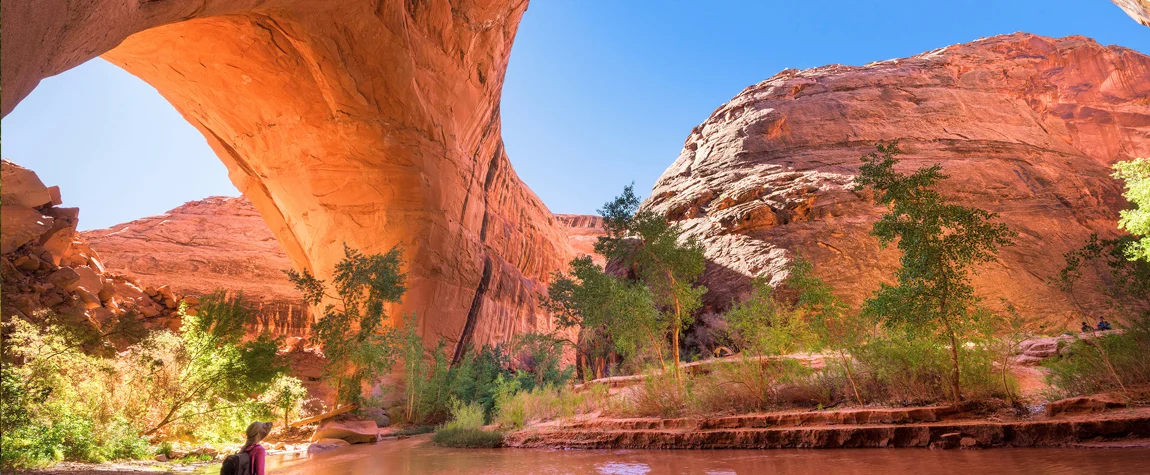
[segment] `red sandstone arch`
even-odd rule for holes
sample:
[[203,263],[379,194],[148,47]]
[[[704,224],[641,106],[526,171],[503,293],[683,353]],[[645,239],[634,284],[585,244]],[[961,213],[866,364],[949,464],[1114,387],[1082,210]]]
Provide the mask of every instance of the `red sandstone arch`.
[[420,312],[425,338],[500,340],[517,333],[551,325],[536,303],[544,279],[566,262],[571,251],[553,216],[511,170],[500,137],[499,99],[514,33],[528,2],[507,0],[357,0],[335,1],[283,0],[95,0],[83,3],[60,0],[5,0],[2,5],[2,108],[5,115],[45,77],[57,74],[99,55],[151,84],[200,130],[229,170],[231,180],[255,204],[297,267],[325,272],[341,257],[343,243],[368,251],[383,251],[398,243],[405,246],[409,263],[409,291],[401,310]]

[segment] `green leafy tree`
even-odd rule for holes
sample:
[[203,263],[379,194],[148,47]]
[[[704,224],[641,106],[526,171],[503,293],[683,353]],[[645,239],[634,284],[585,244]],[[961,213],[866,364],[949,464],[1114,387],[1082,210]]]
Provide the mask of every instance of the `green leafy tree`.
[[757,278],[752,283],[752,292],[746,300],[734,303],[731,308],[725,315],[731,334],[742,352],[763,355],[777,355],[790,353],[809,344],[810,335],[805,313],[793,304],[782,301],[766,278]]
[[692,239],[680,240],[682,232],[678,226],[670,223],[662,216],[648,210],[640,210],[640,199],[634,194],[633,185],[628,185],[619,196],[604,205],[598,212],[604,219],[605,235],[600,237],[595,246],[596,252],[619,263],[649,288],[655,305],[665,313],[672,342],[672,365],[675,375],[679,379],[680,333],[693,322],[693,313],[701,307],[701,298],[707,289],[693,284],[703,272],[705,263],[702,246]]
[[888,211],[874,225],[872,232],[884,247],[894,242],[902,253],[895,286],[884,284],[864,305],[864,312],[883,318],[888,322],[908,324],[911,329],[938,330],[948,343],[952,367],[950,379],[953,400],[956,404],[962,398],[960,367],[961,338],[972,329],[972,309],[979,301],[970,282],[970,276],[977,265],[994,260],[998,247],[1012,244],[1014,233],[1002,224],[992,222],[998,215],[984,210],[953,204],[932,188],[947,177],[938,164],[907,175],[895,171],[897,143],[878,145],[878,151],[863,156],[857,186],[872,188],[876,203],[888,207]]
[[291,376],[281,375],[270,386],[261,398],[264,403],[280,412],[285,429],[289,424],[290,418],[298,415],[301,403],[308,397],[308,393],[299,379]]
[[564,367],[562,363],[563,351],[569,341],[559,337],[552,333],[530,332],[516,335],[512,340],[509,346],[521,373],[531,381],[531,385],[525,385],[524,389],[532,389],[536,387],[541,387],[548,383],[557,383],[561,385],[571,378],[573,370],[570,366]]
[[872,325],[862,316],[857,313],[852,313],[849,308],[843,301],[833,294],[831,286],[814,274],[813,265],[799,254],[791,264],[785,285],[798,293],[796,304],[805,313],[811,332],[813,347],[832,350],[837,356],[847,375],[854,396],[859,405],[864,404],[857,385],[852,354],[865,343]]
[[1133,160],[1121,162],[1114,165],[1115,172],[1114,177],[1125,181],[1125,191],[1124,196],[1135,206],[1133,209],[1121,211],[1120,227],[1140,238],[1136,243],[1127,248],[1130,259],[1139,259],[1150,263],[1150,158],[1140,158]]
[[660,364],[664,362],[661,343],[667,327],[666,315],[656,309],[650,290],[645,286],[609,275],[587,255],[571,261],[568,274],[555,273],[543,305],[555,315],[559,328],[579,328],[577,350],[590,361],[595,377],[603,377],[610,356],[616,352],[626,358],[632,358],[646,349],[657,353]]
[[278,355],[278,341],[266,333],[253,340],[244,341],[247,323],[255,319],[251,307],[241,298],[227,298],[221,291],[203,299],[197,315],[190,315],[181,308],[182,325],[178,336],[165,331],[156,333],[140,345],[132,349],[132,357],[151,364],[131,365],[127,371],[143,373],[132,376],[137,380],[143,379],[149,382],[149,399],[144,410],[160,415],[143,433],[149,436],[176,422],[226,410],[248,403],[252,395],[262,393],[271,382],[284,372],[285,366]]
[[[461,362],[453,368],[454,373],[451,385],[451,392],[456,399],[465,402],[475,402],[480,404],[488,415],[492,414],[495,408],[497,380],[510,375],[510,360],[502,345],[486,345],[476,350],[469,350],[465,352]],[[544,371],[544,384],[554,381],[550,372]],[[559,373],[556,377],[563,377]]]
[[245,324],[252,320],[251,310],[242,300],[217,293],[204,298],[197,315],[190,315],[181,308],[182,325],[178,332],[159,330],[117,353],[86,353],[87,335],[62,327],[67,321],[29,323],[17,317],[6,323],[3,362],[3,413],[0,442],[3,447],[0,463],[5,467],[50,464],[60,460],[97,462],[149,456],[148,441],[177,437],[191,441],[217,441],[232,436],[253,418],[268,416],[267,408],[256,399],[285,369],[277,353],[278,341],[265,334],[247,339]]
[[415,314],[404,318],[404,340],[402,340],[402,359],[404,359],[404,416],[409,423],[416,420],[416,409],[420,407],[424,387],[423,376],[427,371],[427,364],[424,360],[427,356],[419,330],[416,326]]
[[1103,239],[1093,233],[1082,247],[1064,254],[1065,264],[1054,283],[1062,290],[1069,293],[1079,307],[1084,308],[1077,300],[1076,285],[1082,278],[1083,270],[1094,263],[1101,263],[1109,275],[1109,279],[1102,279],[1098,290],[1108,297],[1110,306],[1116,308],[1125,307],[1145,311],[1150,310],[1150,260],[1128,258],[1137,252],[1138,238],[1128,235],[1110,239]]
[[336,389],[337,402],[356,403],[362,400],[363,384],[372,382],[390,370],[395,361],[400,335],[394,326],[385,324],[388,317],[385,310],[385,304],[400,302],[406,290],[406,274],[402,272],[402,250],[396,246],[385,254],[365,255],[344,245],[345,256],[333,269],[331,286],[313,276],[306,269],[302,274],[292,270],[287,271],[289,278],[304,295],[307,302],[317,307],[327,301],[337,302],[324,305],[319,318],[313,325],[312,331],[326,359],[324,370],[325,376]]

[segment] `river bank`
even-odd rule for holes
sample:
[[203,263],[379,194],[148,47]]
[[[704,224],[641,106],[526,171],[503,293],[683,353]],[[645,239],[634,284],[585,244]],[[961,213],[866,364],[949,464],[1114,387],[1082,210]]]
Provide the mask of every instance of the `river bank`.
[[1150,407],[1127,407],[1096,410],[1096,400],[1086,399],[1081,408],[1052,415],[1043,414],[1016,416],[1001,411],[979,414],[976,408],[955,409],[947,406],[886,409],[858,409],[831,411],[789,411],[733,416],[662,419],[658,418],[610,418],[593,416],[542,423],[505,435],[507,447],[567,449],[738,449],[841,448],[912,448],[1084,447],[1105,442],[1122,442],[1114,446],[1150,447]]
[[[981,413],[974,407],[871,408],[815,411],[787,411],[731,416],[676,418],[611,418],[589,415],[540,423],[505,435],[506,449],[451,449],[434,446],[430,434],[404,438],[389,438],[376,442],[311,453],[305,450],[280,450],[269,453],[269,474],[388,473],[477,473],[477,467],[490,467],[481,473],[523,473],[561,466],[565,473],[650,473],[658,467],[675,467],[667,473],[695,473],[691,468],[730,466],[733,472],[774,468],[816,473],[817,461],[847,460],[924,473],[937,466],[920,463],[921,459],[974,464],[1050,464],[1068,470],[1096,471],[1104,466],[1109,473],[1135,473],[1150,456],[1150,406],[1119,407],[1103,398],[1079,398],[1052,403],[1056,413],[1013,416],[1001,412]],[[183,465],[148,461],[100,464],[64,463],[47,470],[20,473],[75,475],[217,473],[220,459]],[[982,455],[953,458],[936,454],[949,451],[917,451],[912,448],[951,449],[982,449]],[[801,450],[817,448],[907,448],[895,451]],[[667,449],[725,449],[720,451]],[[678,459],[683,465],[669,464]]]
[[[760,450],[603,450],[497,449],[448,449],[435,446],[426,435],[403,440],[387,440],[372,444],[357,445],[306,457],[278,456],[269,458],[269,475],[333,475],[381,473],[432,475],[466,475],[516,473],[621,474],[699,474],[771,473],[826,474],[828,467],[834,467],[834,472],[847,474],[894,473],[1018,473],[1071,474],[1083,473],[1144,474],[1146,460],[1150,460],[1150,448],[1098,449],[1044,448],[952,451],[934,450],[804,450],[800,449]],[[50,472],[73,475],[84,473],[107,475],[116,473],[135,474],[143,471],[120,472],[92,470],[85,472]],[[217,473],[216,465],[196,467],[191,473],[206,475]]]

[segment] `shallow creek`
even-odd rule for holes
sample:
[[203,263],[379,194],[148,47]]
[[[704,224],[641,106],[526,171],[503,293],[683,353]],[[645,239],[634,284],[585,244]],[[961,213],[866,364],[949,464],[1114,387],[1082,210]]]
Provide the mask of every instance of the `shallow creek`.
[[[476,474],[594,474],[617,475],[668,474],[744,474],[775,473],[828,475],[832,474],[951,473],[966,475],[998,473],[1056,475],[1061,474],[1150,474],[1150,449],[998,449],[976,450],[880,449],[794,450],[631,450],[447,449],[434,446],[426,435],[409,439],[386,441],[369,445],[360,445],[310,456],[301,454],[269,457],[269,475],[406,474]],[[201,467],[200,473],[218,473],[218,466]]]

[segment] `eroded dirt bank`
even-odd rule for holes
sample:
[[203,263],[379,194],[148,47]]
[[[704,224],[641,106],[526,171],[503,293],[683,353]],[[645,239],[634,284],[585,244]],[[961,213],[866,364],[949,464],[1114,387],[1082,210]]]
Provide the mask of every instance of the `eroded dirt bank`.
[[[998,414],[981,415],[948,407],[923,407],[896,409],[862,409],[835,411],[782,412],[723,417],[680,418],[674,419],[641,418],[627,419],[593,418],[544,424],[509,434],[505,442],[511,447],[601,449],[765,449],[794,448],[886,448],[909,447],[953,448],[1026,447],[1063,447],[1107,441],[1127,441],[1150,437],[1150,408],[1142,407],[1117,409],[1094,413],[1065,413],[1057,415],[1007,419]],[[1145,441],[1137,441],[1128,445],[1145,446]]]

